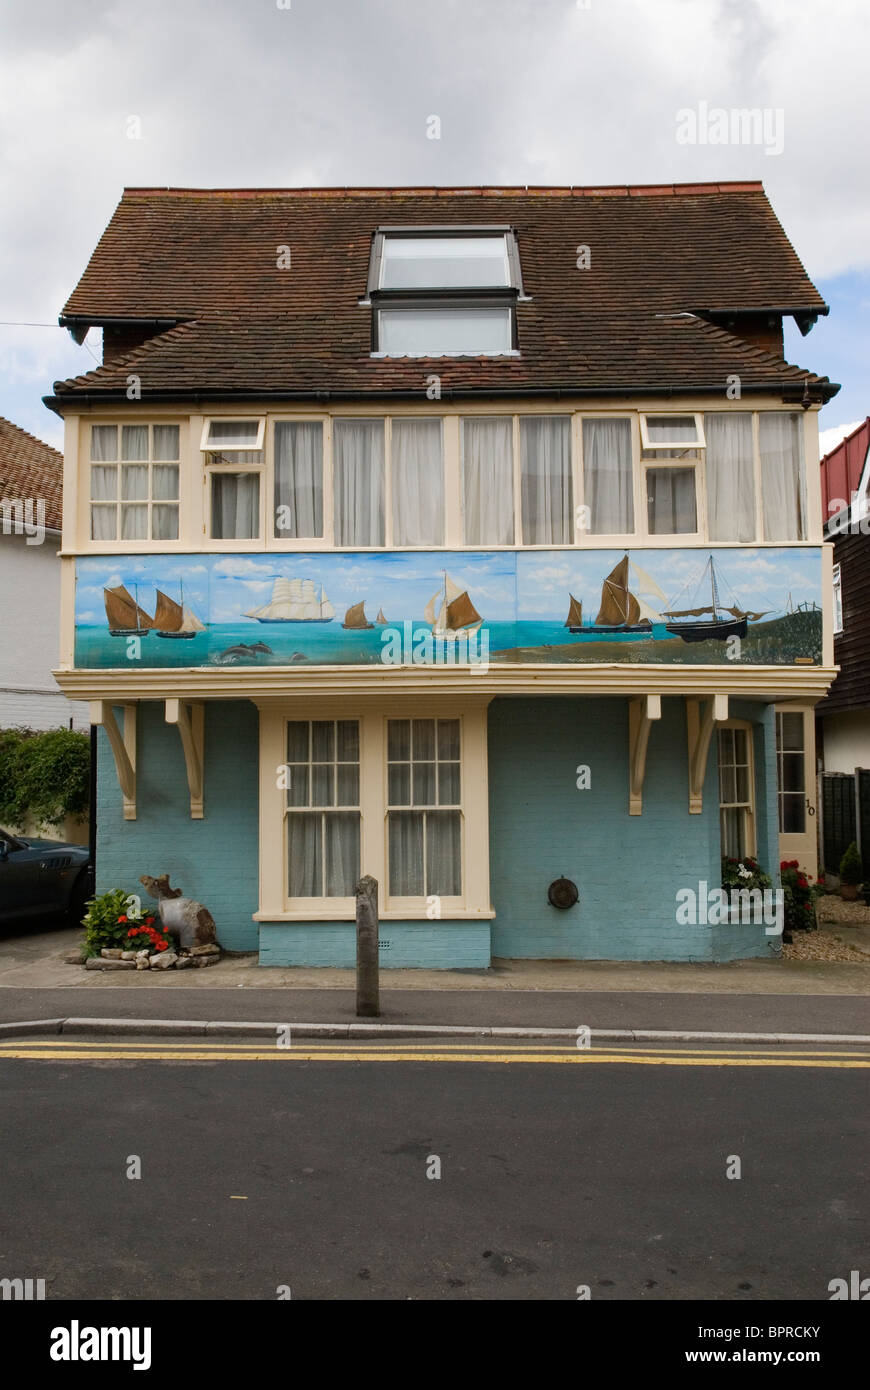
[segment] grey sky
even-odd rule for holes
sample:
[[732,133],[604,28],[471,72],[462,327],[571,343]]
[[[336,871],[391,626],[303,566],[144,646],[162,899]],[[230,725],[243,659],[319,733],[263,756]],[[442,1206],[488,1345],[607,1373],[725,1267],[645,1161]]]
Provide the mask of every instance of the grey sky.
[[[860,172],[870,140],[866,79],[866,12],[860,0],[702,0],[552,0],[292,0],[285,10],[274,0],[4,0],[0,5],[0,319],[51,322],[79,276],[125,185],[262,186],[373,184],[587,184],[760,178],[812,277],[859,287],[839,308],[844,333],[855,336],[867,310],[870,233],[870,191]],[[0,327],[0,413],[57,444],[61,424],[39,404],[54,379],[95,365],[58,330]],[[675,135],[678,109],[754,107],[783,111],[783,153],[767,154],[763,145],[678,144]],[[842,381],[815,331],[792,357]],[[826,409],[824,425],[856,417],[857,394]],[[427,139],[427,117],[441,118],[441,140]],[[127,138],[132,116],[141,120],[141,140]]]

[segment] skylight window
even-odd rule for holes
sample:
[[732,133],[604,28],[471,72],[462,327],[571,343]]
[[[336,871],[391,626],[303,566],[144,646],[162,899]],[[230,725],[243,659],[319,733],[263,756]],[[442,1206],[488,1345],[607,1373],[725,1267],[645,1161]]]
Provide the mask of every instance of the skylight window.
[[465,237],[419,237],[385,236],[381,261],[379,289],[510,288],[512,281],[505,233],[493,236]]
[[380,228],[374,238],[366,303],[372,306],[372,348],[375,355],[389,357],[489,356],[515,354],[517,346],[515,303],[523,295],[515,233],[507,227],[415,228]]

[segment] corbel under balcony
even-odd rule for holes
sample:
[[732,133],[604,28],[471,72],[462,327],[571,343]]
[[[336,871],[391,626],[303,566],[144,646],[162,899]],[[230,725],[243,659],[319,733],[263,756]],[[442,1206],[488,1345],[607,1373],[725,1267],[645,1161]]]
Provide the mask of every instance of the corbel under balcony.
[[114,758],[118,780],[123,799],[123,814],[125,820],[135,820],[137,815],[136,798],[136,784],[137,752],[136,747],[137,707],[135,703],[123,703],[123,730],[118,727],[113,704],[107,700],[89,701],[90,724],[104,728]]
[[631,700],[629,706],[629,739],[630,743],[629,760],[630,785],[629,790],[629,815],[642,815],[642,792],[646,766],[647,747],[652,722],[661,718],[661,697],[657,695],[647,695]]
[[728,720],[728,696],[724,694],[715,694],[707,700],[687,699],[688,764],[689,768],[689,814],[700,814],[702,810],[703,783],[705,779],[710,742],[715,725]]
[[190,819],[202,819],[204,812],[203,774],[204,760],[204,719],[202,702],[186,702],[176,697],[165,701],[165,723],[176,725],[180,735],[185,761],[190,798]]

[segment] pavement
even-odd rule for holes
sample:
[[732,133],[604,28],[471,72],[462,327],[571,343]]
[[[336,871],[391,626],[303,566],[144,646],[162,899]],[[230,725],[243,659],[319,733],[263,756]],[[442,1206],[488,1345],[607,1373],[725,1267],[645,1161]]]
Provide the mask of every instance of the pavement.
[[[870,958],[853,964],[801,961],[754,960],[725,964],[583,962],[500,960],[488,971],[382,970],[380,1020],[386,1024],[476,1028],[638,1030],[855,1036],[870,1033]],[[357,1022],[354,971],[334,969],[280,969],[259,966],[256,956],[229,956],[208,970],[161,974],[158,982],[150,972],[88,972],[63,960],[81,939],[77,930],[18,932],[0,934],[0,1022],[72,1018],[344,1025]]]

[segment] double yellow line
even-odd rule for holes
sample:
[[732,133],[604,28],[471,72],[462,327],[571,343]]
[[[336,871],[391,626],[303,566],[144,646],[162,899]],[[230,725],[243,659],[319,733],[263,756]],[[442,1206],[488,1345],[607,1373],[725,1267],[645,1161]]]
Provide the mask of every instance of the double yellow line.
[[26,1039],[0,1044],[0,1060],[52,1061],[93,1063],[109,1061],[180,1062],[370,1062],[583,1065],[851,1068],[870,1068],[870,1051],[826,1050],[791,1050],[775,1045],[765,1049],[756,1046],[696,1048],[624,1047],[556,1048],[550,1043],[498,1043],[489,1048],[477,1042],[416,1042],[409,1040],[380,1044],[350,1040],[345,1043],[304,1041],[291,1042],[291,1047],[267,1046],[260,1042],[174,1042],[163,1038],[155,1041]]

